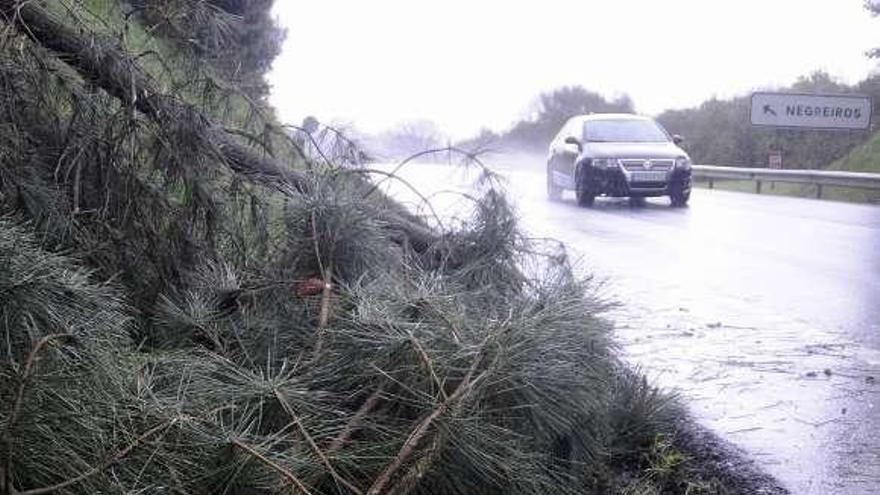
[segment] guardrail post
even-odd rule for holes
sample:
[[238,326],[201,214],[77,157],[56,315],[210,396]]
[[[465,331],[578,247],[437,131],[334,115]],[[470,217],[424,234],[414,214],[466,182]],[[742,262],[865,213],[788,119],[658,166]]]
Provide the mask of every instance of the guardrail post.
[[816,187],[816,197],[817,199],[821,199],[822,196],[823,186],[822,184],[817,184]]
[[762,182],[759,180],[757,180],[756,183],[756,192],[757,194],[761,194],[762,186]]
[[710,178],[708,182],[708,185],[709,189],[714,189],[714,180]]

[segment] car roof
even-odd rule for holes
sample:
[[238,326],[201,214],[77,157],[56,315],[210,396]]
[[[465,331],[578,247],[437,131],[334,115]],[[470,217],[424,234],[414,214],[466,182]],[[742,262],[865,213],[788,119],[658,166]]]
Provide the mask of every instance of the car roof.
[[581,115],[574,117],[578,120],[584,122],[600,120],[654,120],[649,117],[635,114],[615,113],[592,113],[594,114]]

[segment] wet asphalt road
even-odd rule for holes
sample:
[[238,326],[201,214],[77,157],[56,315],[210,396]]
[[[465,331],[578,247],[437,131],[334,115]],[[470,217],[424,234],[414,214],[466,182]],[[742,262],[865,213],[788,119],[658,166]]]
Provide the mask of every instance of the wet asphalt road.
[[[688,209],[671,209],[666,198],[651,199],[646,206],[633,208],[624,200],[598,200],[594,209],[578,208],[569,192],[560,204],[546,201],[542,157],[502,156],[488,161],[505,179],[527,232],[562,240],[583,271],[605,281],[604,293],[622,304],[609,315],[616,322],[616,334],[628,361],[642,368],[658,385],[679,391],[699,420],[723,437],[741,446],[797,495],[880,494],[880,207],[696,189]],[[425,195],[434,194],[432,201],[444,217],[466,209],[466,201],[440,190],[467,190],[476,175],[455,166],[411,163],[401,174]],[[404,199],[413,197],[394,186],[391,193]]]

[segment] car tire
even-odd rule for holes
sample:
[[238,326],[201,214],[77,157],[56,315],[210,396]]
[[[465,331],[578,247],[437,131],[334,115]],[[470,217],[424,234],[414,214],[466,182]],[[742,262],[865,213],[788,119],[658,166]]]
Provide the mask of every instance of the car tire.
[[576,173],[575,192],[577,204],[582,207],[593,207],[596,195],[587,189],[586,178],[583,173],[583,169],[579,167]]
[[674,175],[668,191],[672,207],[686,207],[690,197],[691,189],[691,178],[689,173],[679,173]]
[[596,195],[585,191],[583,187],[579,184],[576,190],[576,198],[578,206],[587,207],[592,207],[594,204]]
[[547,196],[550,201],[560,201],[563,193],[563,189],[554,183],[552,175],[552,168],[548,165],[546,173],[546,178]]
[[686,207],[688,203],[690,195],[690,191],[685,192],[677,192],[670,194],[671,206],[676,207]]

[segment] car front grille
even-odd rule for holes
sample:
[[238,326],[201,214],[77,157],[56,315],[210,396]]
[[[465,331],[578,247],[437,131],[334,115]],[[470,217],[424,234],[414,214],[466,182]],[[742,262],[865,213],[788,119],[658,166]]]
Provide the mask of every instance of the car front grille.
[[[632,171],[655,170],[660,171],[667,171],[672,169],[675,163],[673,159],[621,159],[620,163],[625,170]],[[651,162],[648,167],[647,162]]]

